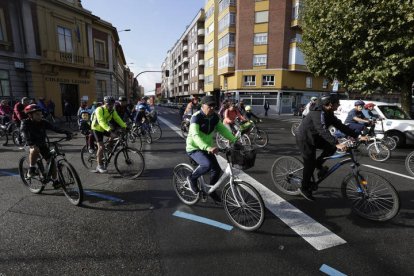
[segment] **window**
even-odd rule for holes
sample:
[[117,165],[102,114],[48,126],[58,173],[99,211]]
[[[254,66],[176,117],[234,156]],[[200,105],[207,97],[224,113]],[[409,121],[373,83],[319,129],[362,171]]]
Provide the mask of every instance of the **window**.
[[326,89],[328,86],[329,81],[327,79],[323,79],[322,88]]
[[68,53],[72,53],[72,34],[71,30],[63,27],[58,27],[57,29],[58,33],[59,49],[62,52]]
[[209,68],[214,66],[214,58],[210,58],[207,63],[207,67]]
[[219,3],[219,12],[223,11],[225,9],[231,5],[231,6],[235,6],[236,2],[236,0],[221,0]]
[[263,66],[267,64],[267,55],[265,54],[263,55],[254,55],[253,58],[253,66]]
[[213,15],[214,13],[214,8],[215,8],[213,4],[209,9],[206,14],[206,19]]
[[300,1],[295,1],[297,2],[293,5],[292,10],[292,20],[298,20],[300,16],[302,8],[302,5]]
[[206,33],[207,35],[213,32],[214,30],[214,23],[211,23],[207,28]]
[[264,23],[268,22],[268,18],[269,12],[267,11],[259,11],[261,12],[256,12],[255,15],[255,23]]
[[265,86],[274,86],[275,84],[275,76],[273,75],[263,75],[262,81],[262,85]]
[[226,47],[234,47],[235,45],[235,34],[233,33],[228,33],[219,40],[218,45],[219,50],[220,50]]
[[213,75],[207,75],[205,78],[205,83],[212,83],[213,81]]
[[219,31],[220,32],[226,28],[228,28],[230,26],[234,26],[236,23],[236,17],[235,13],[231,13],[233,12],[227,14],[219,21],[218,25]]
[[268,43],[268,34],[266,33],[256,33],[254,36],[254,45],[264,45]]
[[205,50],[208,51],[215,49],[214,48],[214,40],[210,41],[207,45],[207,46]]
[[256,86],[256,76],[254,75],[245,75],[244,78],[244,86]]
[[97,94],[102,96],[105,95],[106,95],[106,81],[104,80],[97,80]]
[[9,76],[8,72],[4,70],[0,70],[0,96],[4,97],[5,96],[10,96],[10,87]]
[[5,41],[7,40],[6,35],[5,22],[4,18],[4,14],[3,9],[0,9],[0,41]]
[[95,40],[95,49],[94,47],[95,55],[95,61],[102,62],[106,62],[105,46],[105,42],[103,41]]
[[230,53],[232,52],[228,53],[218,59],[218,68],[220,69],[228,67],[234,67],[234,53]]
[[312,88],[312,77],[306,77],[306,88]]

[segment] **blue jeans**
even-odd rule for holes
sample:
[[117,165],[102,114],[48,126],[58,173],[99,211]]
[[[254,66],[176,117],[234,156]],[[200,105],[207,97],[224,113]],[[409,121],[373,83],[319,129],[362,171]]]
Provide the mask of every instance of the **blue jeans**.
[[355,123],[353,122],[349,124],[348,127],[358,134],[361,134],[362,132],[365,128],[365,124],[359,123]]
[[187,153],[199,166],[195,169],[190,177],[190,181],[195,184],[197,183],[197,179],[201,176],[211,171],[210,186],[216,183],[220,177],[221,169],[216,158],[215,154],[210,154],[205,151],[197,150],[192,152]]

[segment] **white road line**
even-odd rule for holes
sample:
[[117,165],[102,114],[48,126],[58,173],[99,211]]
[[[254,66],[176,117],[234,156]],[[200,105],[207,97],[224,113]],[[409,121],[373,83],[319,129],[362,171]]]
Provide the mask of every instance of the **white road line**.
[[[253,185],[258,190],[262,197],[266,206],[269,210],[286,224],[294,231],[317,250],[322,250],[346,243],[347,242],[319,223],[288,202],[254,179],[240,170],[239,178]],[[165,119],[158,117],[165,124],[181,136],[180,130],[170,122]],[[226,160],[220,156],[217,157],[221,167],[225,167],[227,165]]]
[[414,180],[414,177],[412,177],[405,175],[395,172],[384,169],[369,165],[363,164],[362,165],[366,167],[367,167],[381,171],[396,175],[402,177],[409,179]]

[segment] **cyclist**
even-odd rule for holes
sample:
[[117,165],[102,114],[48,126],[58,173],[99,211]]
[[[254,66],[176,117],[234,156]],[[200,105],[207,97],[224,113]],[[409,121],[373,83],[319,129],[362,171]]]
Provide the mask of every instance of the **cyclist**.
[[316,97],[311,97],[311,98],[310,102],[306,105],[304,111],[302,113],[302,117],[305,117],[309,112],[311,108],[312,107],[316,105],[318,98]]
[[[197,179],[201,176],[211,171],[210,185],[217,182],[221,173],[221,169],[215,156],[218,152],[218,148],[213,145],[213,135],[216,130],[225,138],[233,143],[237,140],[227,128],[222,123],[218,115],[214,110],[216,106],[215,98],[212,96],[204,96],[201,101],[201,110],[195,113],[191,118],[189,133],[186,142],[186,153],[199,165],[187,179],[190,188],[193,193],[198,193]],[[215,201],[220,202],[220,197],[215,193],[209,194]]]
[[10,122],[13,111],[11,107],[9,105],[7,100],[3,99],[0,103],[0,124],[5,125],[9,122]]
[[350,128],[356,132],[357,134],[361,134],[364,129],[368,126],[374,125],[373,124],[373,122],[367,118],[365,116],[362,111],[364,107],[365,103],[361,100],[359,100],[354,103],[354,109],[350,110],[345,121],[345,124]]
[[[46,142],[46,130],[51,130],[57,133],[66,134],[68,140],[71,139],[72,135],[71,133],[63,129],[58,128],[49,123],[48,121],[42,118],[42,108],[35,104],[32,104],[25,107],[24,112],[27,114],[28,118],[23,120],[21,124],[21,132],[27,144],[30,148],[29,155],[29,169],[27,173],[28,178],[34,177],[36,174],[36,163],[39,157],[39,153],[47,162],[50,158],[50,151],[48,146]],[[53,163],[51,168],[52,172],[53,187],[58,189],[59,185],[55,165]]]
[[16,124],[16,126],[20,127],[20,125],[21,121],[28,118],[27,114],[24,112],[24,108],[29,105],[30,99],[26,97],[23,97],[20,102],[17,102],[14,106],[13,112],[12,119]]
[[[303,197],[309,200],[315,200],[311,192],[317,188],[311,181],[315,168],[318,169],[318,178],[322,177],[328,172],[328,167],[323,167],[324,158],[333,155],[336,150],[346,151],[346,146],[338,143],[337,139],[332,135],[328,129],[331,125],[351,137],[357,138],[358,134],[348,127],[335,117],[334,112],[339,106],[339,100],[338,96],[334,94],[330,94],[321,97],[318,104],[313,107],[305,118],[303,119],[296,136],[296,142],[301,152],[304,166],[303,171],[302,185],[299,190]],[[319,157],[316,159],[316,151],[318,148],[323,150]],[[360,140],[367,140],[367,137],[361,137]]]
[[236,120],[240,121],[241,122],[246,120],[241,114],[239,110],[232,101],[231,103],[230,101],[229,106],[224,113],[224,117],[223,121],[224,125],[228,127],[234,134],[237,130],[235,127]]
[[125,122],[127,122],[131,120],[132,116],[130,111],[128,108],[128,104],[127,99],[125,96],[121,96],[118,98],[118,102],[116,102],[115,107],[116,110],[118,114],[122,119]]
[[190,102],[188,103],[186,108],[184,112],[184,116],[188,116],[190,117],[195,113],[200,110],[200,105],[198,103],[198,97],[196,96],[191,96]]
[[252,107],[249,105],[248,104],[245,108],[245,116],[248,120],[252,120],[253,118],[260,122],[262,122],[262,120],[256,115],[252,112]]
[[98,145],[97,154],[97,160],[98,164],[96,170],[97,172],[102,173],[106,173],[107,171],[103,164],[103,157],[104,149],[103,136],[111,137],[109,143],[111,143],[112,139],[116,136],[114,132],[114,126],[110,125],[111,120],[114,120],[121,128],[126,129],[126,125],[124,121],[120,118],[114,107],[115,103],[115,100],[113,96],[104,96],[104,105],[97,108],[93,114],[92,122],[91,127],[92,130]]

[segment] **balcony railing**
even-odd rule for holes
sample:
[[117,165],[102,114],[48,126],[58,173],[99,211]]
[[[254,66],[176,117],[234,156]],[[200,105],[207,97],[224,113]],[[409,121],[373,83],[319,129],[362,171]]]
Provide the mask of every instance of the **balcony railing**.
[[198,35],[200,36],[204,36],[205,34],[205,29],[199,29],[197,32]]
[[205,61],[202,59],[201,58],[198,62],[199,65],[201,66],[205,65]]
[[189,46],[185,45],[183,47],[183,52],[188,51],[188,47]]
[[184,57],[183,60],[184,63],[187,63],[189,61],[188,57]]
[[204,74],[199,74],[199,80],[204,80]]
[[189,69],[184,69],[183,72],[184,74],[188,74],[189,73]]
[[199,44],[197,47],[198,50],[200,51],[204,51],[205,47],[205,45],[203,44]]
[[43,62],[47,62],[60,63],[63,65],[81,66],[88,67],[94,67],[94,62],[92,58],[76,55],[69,53],[62,52],[56,51],[46,50],[44,51],[43,52]]
[[189,81],[188,80],[184,80],[183,84],[184,82],[184,85],[188,85],[189,83]]

